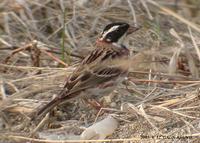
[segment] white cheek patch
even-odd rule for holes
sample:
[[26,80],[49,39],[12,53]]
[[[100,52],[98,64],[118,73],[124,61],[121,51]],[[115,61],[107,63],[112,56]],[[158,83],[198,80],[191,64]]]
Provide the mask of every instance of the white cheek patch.
[[117,28],[118,30],[119,25],[118,25],[111,27],[108,31],[104,31],[100,40],[103,40],[106,36],[107,34],[111,32],[116,30]]

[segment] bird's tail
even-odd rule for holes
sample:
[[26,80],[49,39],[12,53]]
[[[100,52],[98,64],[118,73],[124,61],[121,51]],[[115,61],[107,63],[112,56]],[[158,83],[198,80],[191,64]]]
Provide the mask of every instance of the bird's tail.
[[45,115],[55,107],[62,102],[61,98],[57,97],[55,98],[47,104],[45,105],[37,111],[36,112],[33,116],[33,119],[39,118]]
[[37,118],[38,119],[43,116],[45,115],[55,107],[60,104],[74,97],[74,94],[77,94],[79,91],[69,93],[69,91],[67,94],[66,90],[62,90],[58,95],[58,96],[51,101],[45,105],[35,113],[34,114],[31,119],[33,120]]
[[32,118],[32,120],[36,119],[36,118],[40,119],[39,118],[45,115],[49,112],[55,107],[60,104],[72,98],[73,98],[73,94],[71,93],[66,93],[65,89],[64,91],[63,89],[58,95],[58,96],[48,103],[41,108],[37,111],[34,114]]

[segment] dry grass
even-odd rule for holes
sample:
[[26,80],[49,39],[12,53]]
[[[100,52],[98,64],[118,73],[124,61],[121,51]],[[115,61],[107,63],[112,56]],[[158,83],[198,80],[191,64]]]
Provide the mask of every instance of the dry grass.
[[[132,66],[128,79],[125,84],[120,86],[110,97],[101,99],[109,109],[104,113],[99,115],[97,119],[102,119],[108,114],[113,113],[120,122],[118,129],[110,136],[108,140],[90,141],[93,142],[116,142],[141,141],[145,142],[180,141],[188,140],[192,142],[197,142],[200,137],[200,95],[199,91],[200,83],[199,78],[200,72],[199,68],[200,54],[199,48],[200,42],[200,20],[200,16],[198,6],[198,1],[192,3],[188,0],[182,1],[177,4],[169,0],[159,0],[155,1],[151,0],[76,0],[62,0],[58,1],[54,0],[45,0],[41,1],[37,0],[28,1],[22,0],[1,0],[0,5],[0,107],[0,140],[10,142],[23,142],[27,141],[40,142],[85,142],[83,141],[71,140],[70,135],[79,135],[83,130],[82,126],[92,125],[96,118],[96,111],[79,101],[71,102],[64,106],[58,107],[60,110],[55,112],[55,116],[49,121],[48,117],[44,118],[42,123],[35,121],[30,121],[30,117],[40,106],[53,98],[54,94],[58,93],[61,88],[65,78],[81,60],[93,47],[96,38],[106,24],[115,21],[123,21],[142,25],[142,29],[131,36],[125,44],[133,51]],[[66,138],[59,141],[52,140],[51,138],[41,139],[39,134],[45,132],[57,134],[67,133]]]

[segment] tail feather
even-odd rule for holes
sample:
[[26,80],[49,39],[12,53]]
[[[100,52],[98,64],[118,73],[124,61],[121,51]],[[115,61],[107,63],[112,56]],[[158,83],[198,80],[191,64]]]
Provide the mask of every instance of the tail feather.
[[39,118],[45,115],[46,114],[59,104],[60,104],[61,100],[61,99],[57,97],[51,101],[40,109],[39,108],[39,112],[38,110],[36,114],[35,113],[35,118]]
[[41,108],[36,113],[32,119],[40,118],[41,117],[45,115],[53,109],[53,108],[71,98],[73,98],[70,93],[68,95],[64,89],[63,91],[61,91],[58,95],[58,96],[48,103]]
[[82,90],[84,89],[80,88],[79,90],[76,90],[72,92],[66,92],[66,90],[62,90],[58,95],[58,96],[44,106],[40,109],[36,113],[32,119],[32,120],[38,118],[42,117],[43,116],[53,109],[53,108],[62,103],[75,97],[79,95],[78,93]]

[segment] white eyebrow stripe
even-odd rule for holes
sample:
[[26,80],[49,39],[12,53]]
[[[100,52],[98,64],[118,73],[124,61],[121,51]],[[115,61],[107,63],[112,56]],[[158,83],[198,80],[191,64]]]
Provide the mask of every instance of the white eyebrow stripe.
[[115,25],[117,26],[114,26],[107,31],[103,34],[101,39],[104,39],[107,34],[115,30],[119,27],[119,25]]

